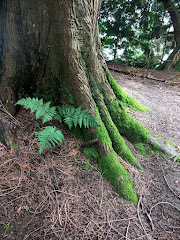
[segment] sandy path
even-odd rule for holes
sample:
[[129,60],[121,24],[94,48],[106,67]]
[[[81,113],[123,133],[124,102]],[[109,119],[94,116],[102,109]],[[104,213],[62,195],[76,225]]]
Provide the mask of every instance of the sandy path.
[[151,112],[142,112],[130,110],[127,110],[130,114],[146,128],[151,131],[152,134],[159,135],[168,140],[175,143],[175,144],[180,145],[180,87],[176,86],[172,86],[161,82],[139,77],[135,77],[130,75],[126,75],[122,73],[116,72],[112,74],[118,83],[127,93],[133,97],[142,104],[147,107],[151,109]]

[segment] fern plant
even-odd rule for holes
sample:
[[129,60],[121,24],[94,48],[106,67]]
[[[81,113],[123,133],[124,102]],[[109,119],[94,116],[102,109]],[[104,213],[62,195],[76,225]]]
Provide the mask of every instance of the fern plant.
[[[20,99],[16,104],[16,105],[20,105],[26,108],[31,110],[31,113],[36,112],[36,119],[42,118],[42,120],[43,124],[55,118],[61,123],[63,121],[71,130],[72,126],[78,127],[78,124],[81,129],[83,125],[86,128],[98,126],[101,126],[95,117],[95,116],[91,115],[90,111],[88,110],[82,110],[82,108],[80,105],[77,109],[73,106],[69,106],[65,105],[61,106],[56,106],[50,107],[51,102],[43,103],[43,99],[33,98],[27,97],[29,98],[24,99]],[[63,142],[64,141],[64,137],[62,131],[53,126],[46,126],[36,133],[37,136],[38,134],[39,148],[41,154],[43,150],[51,148],[56,145]]]

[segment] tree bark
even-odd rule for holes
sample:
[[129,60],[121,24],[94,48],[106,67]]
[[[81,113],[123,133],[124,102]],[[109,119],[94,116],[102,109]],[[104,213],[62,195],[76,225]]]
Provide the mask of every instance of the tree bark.
[[98,31],[98,25],[97,21],[101,0],[93,0],[89,1],[79,0],[42,0],[38,1],[30,0],[2,0],[0,5],[1,9],[1,20],[0,24],[1,30],[2,53],[1,57],[2,63],[1,67],[0,92],[0,99],[11,113],[15,113],[15,109],[14,104],[18,99],[26,96],[44,98],[45,102],[51,100],[54,104],[59,105],[64,103],[68,104],[81,105],[85,108],[91,110],[102,125],[90,130],[91,138],[99,140],[95,145],[99,153],[99,167],[103,174],[112,184],[120,195],[130,202],[137,203],[137,197],[136,193],[133,189],[133,183],[128,173],[118,160],[116,153],[142,171],[141,166],[125,143],[121,135],[125,136],[131,142],[136,145],[141,144],[146,144],[148,140],[149,132],[144,128],[130,116],[126,112],[124,106],[143,111],[147,109],[139,104],[122,90],[117,84],[108,71],[107,67],[101,52],[101,46]]
[[160,65],[159,69],[169,69],[173,68],[179,63],[180,59],[180,14],[178,10],[174,4],[171,0],[160,0],[163,4],[166,10],[169,12],[174,29],[174,39],[176,44],[175,47],[173,51],[169,56],[167,60],[161,65]]

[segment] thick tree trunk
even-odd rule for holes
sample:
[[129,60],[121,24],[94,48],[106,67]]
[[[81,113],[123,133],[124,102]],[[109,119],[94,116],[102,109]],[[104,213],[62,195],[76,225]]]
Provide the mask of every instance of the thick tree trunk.
[[135,145],[144,144],[148,141],[149,132],[127,114],[123,106],[141,110],[147,110],[124,92],[117,84],[108,71],[104,60],[101,53],[101,48],[98,31],[97,19],[101,1],[63,0],[42,0],[38,1],[30,0],[1,0],[1,25],[2,59],[0,89],[0,98],[11,113],[15,112],[14,104],[18,98],[29,96],[37,96],[51,101],[57,105],[65,103],[80,105],[89,110],[96,116],[101,124],[101,126],[91,130],[91,137],[98,140],[96,147],[99,153],[99,165],[100,169],[116,189],[119,194],[129,201],[137,204],[137,196],[133,188],[133,183],[129,175],[117,158],[116,153],[141,170],[140,164],[125,143],[121,135],[123,135]]
[[174,29],[174,39],[176,44],[175,47],[173,51],[169,56],[167,60],[158,68],[161,69],[169,69],[173,68],[179,63],[180,59],[180,14],[178,10],[174,4],[171,0],[160,0],[163,4],[166,10],[169,12]]

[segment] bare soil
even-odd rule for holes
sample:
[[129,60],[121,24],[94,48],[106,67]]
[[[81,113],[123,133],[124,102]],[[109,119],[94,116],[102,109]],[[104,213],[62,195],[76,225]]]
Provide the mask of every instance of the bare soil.
[[[138,239],[145,240],[176,240],[180,239],[180,163],[162,156],[152,155],[146,158],[140,155],[128,141],[127,143],[144,168],[145,172],[141,173],[120,158],[118,159],[130,173],[135,183],[135,188],[139,197],[138,205],[130,204],[117,195],[107,180],[96,170],[97,164],[90,161],[91,168],[88,167],[87,160],[82,152],[82,141],[75,139],[67,129],[55,122],[52,123],[61,128],[66,139],[65,143],[40,155],[38,151],[38,145],[35,133],[42,125],[27,111],[21,110],[16,117],[19,123],[12,121],[12,133],[18,144],[17,148],[7,149],[4,145],[0,144],[0,240],[56,240],[60,239],[75,240],[112,240],[134,240]],[[130,94],[146,106],[151,108],[151,112],[142,113],[128,110],[132,115],[154,134],[159,134],[179,145],[180,128],[179,95],[178,88],[161,83],[116,73],[115,77],[119,84]]]

